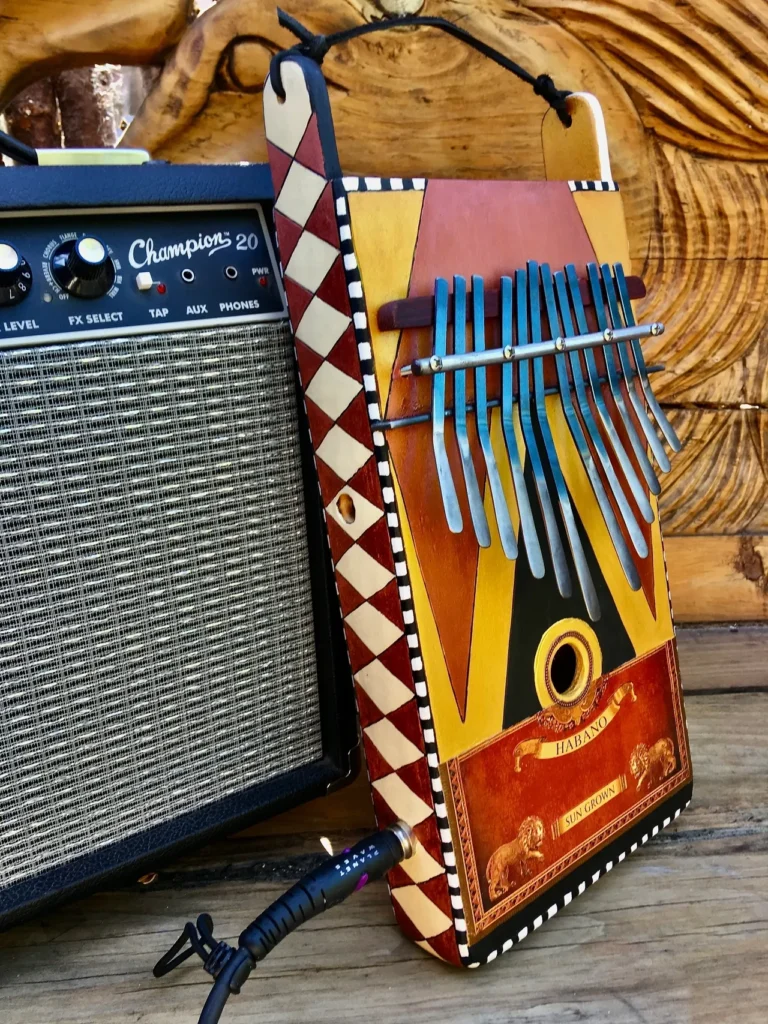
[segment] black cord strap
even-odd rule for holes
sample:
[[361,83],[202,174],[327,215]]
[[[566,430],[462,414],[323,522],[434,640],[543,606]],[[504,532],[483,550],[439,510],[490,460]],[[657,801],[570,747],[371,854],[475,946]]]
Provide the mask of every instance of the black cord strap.
[[282,99],[286,98],[280,75],[280,63],[292,54],[298,53],[311,59],[320,65],[331,46],[373,32],[404,26],[426,26],[438,28],[472,47],[501,66],[532,87],[536,95],[544,99],[556,112],[560,120],[566,127],[570,127],[572,120],[565,104],[570,91],[558,89],[550,76],[546,74],[535,76],[503,54],[454,23],[441,17],[408,15],[389,20],[366,23],[328,35],[316,35],[287,13],[278,8],[279,24],[293,33],[300,41],[297,45],[274,56],[270,66],[270,78],[273,90]]
[[38,155],[36,150],[10,135],[4,132],[0,131],[0,154],[4,155],[9,157],[18,163],[26,165],[38,165]]

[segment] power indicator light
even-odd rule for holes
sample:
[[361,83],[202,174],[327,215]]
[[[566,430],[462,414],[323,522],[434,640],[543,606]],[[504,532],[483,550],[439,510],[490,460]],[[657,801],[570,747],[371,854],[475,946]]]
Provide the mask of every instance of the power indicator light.
[[267,278],[266,276],[262,276],[259,278],[259,282],[260,286],[265,287],[267,284]]
[[167,290],[167,286],[163,283],[159,283],[156,285],[156,289],[159,294],[165,294]]

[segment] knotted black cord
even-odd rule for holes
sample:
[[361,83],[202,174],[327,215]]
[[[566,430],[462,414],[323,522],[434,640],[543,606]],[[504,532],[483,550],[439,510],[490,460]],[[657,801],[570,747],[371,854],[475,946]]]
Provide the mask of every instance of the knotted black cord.
[[293,47],[273,56],[270,67],[270,80],[274,91],[281,100],[285,98],[280,72],[281,62],[292,54],[300,54],[310,58],[320,65],[330,48],[339,43],[373,32],[399,27],[416,25],[435,27],[440,29],[472,47],[531,86],[535,94],[541,97],[555,110],[560,121],[567,127],[571,127],[572,119],[566,108],[566,100],[571,92],[558,89],[550,76],[546,74],[535,76],[494,48],[474,36],[456,24],[442,17],[409,15],[396,18],[363,24],[327,35],[314,34],[290,15],[278,8],[279,24],[293,33],[301,41]]

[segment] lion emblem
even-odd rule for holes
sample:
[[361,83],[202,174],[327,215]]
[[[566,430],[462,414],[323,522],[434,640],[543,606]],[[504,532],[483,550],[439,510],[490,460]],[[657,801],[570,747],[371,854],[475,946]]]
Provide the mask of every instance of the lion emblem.
[[530,816],[524,819],[519,828],[517,838],[497,848],[489,859],[486,870],[490,898],[494,901],[515,885],[531,874],[531,862],[545,859],[539,849],[544,839],[544,827],[540,817]]
[[649,748],[644,744],[638,744],[631,753],[629,765],[631,773],[635,779],[638,792],[645,787],[650,790],[673,772],[676,766],[673,741],[669,738],[662,738]]

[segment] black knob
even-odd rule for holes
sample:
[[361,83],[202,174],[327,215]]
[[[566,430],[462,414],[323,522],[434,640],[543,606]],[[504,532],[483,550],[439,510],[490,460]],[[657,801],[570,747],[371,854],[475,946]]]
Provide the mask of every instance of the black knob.
[[94,298],[106,294],[114,284],[115,276],[115,267],[105,245],[97,237],[85,236],[79,239],[67,241],[57,248],[51,260],[51,265],[54,277],[61,287],[74,296],[82,298]]
[[28,295],[32,282],[32,273],[27,262],[11,244],[4,242],[0,242],[0,307],[14,305],[22,301]]

